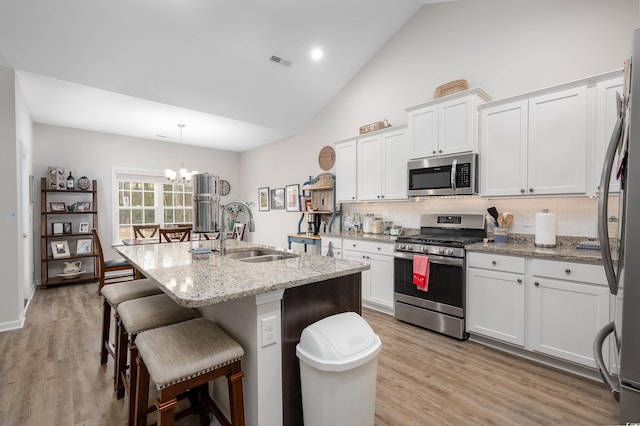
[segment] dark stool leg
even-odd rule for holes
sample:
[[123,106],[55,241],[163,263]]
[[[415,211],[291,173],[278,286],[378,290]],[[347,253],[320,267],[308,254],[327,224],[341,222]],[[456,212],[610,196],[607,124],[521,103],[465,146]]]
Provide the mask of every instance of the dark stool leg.
[[244,426],[245,422],[244,416],[243,395],[243,390],[242,381],[244,374],[241,369],[241,362],[237,361],[231,365],[231,372],[227,377],[230,402],[230,408],[231,424],[235,426]]
[[[137,346],[135,344],[135,336],[132,336],[129,345],[130,350],[129,353],[129,379],[127,385],[129,400],[129,425],[134,425],[135,421],[136,399],[136,394],[138,375],[137,371],[138,367],[136,360],[138,356]],[[123,381],[126,381],[126,370],[123,370]]]
[[173,426],[175,421],[175,407],[177,404],[177,399],[174,397],[166,401],[161,401],[159,398],[156,402],[156,408],[158,412],[158,419],[157,426]]
[[128,336],[122,323],[118,318],[117,327],[117,347],[116,358],[114,367],[115,379],[114,385],[116,390],[117,398],[118,399],[124,398],[125,390],[124,383],[122,379],[122,372],[126,373],[127,355],[127,348]]
[[107,364],[108,351],[107,347],[109,344],[110,318],[111,314],[111,305],[104,298],[103,313],[102,338],[101,344],[100,361],[101,365]]
[[141,357],[138,355],[134,361],[137,365],[137,383],[134,395],[129,397],[135,399],[135,426],[146,426],[147,414],[147,407],[149,395],[149,382],[150,380],[148,371]]

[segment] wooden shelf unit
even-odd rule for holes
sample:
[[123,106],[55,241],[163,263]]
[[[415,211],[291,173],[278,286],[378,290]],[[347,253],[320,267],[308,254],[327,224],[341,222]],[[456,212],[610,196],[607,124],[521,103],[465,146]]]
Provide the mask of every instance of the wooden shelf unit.
[[303,183],[302,188],[302,197],[311,197],[312,205],[319,209],[318,210],[310,211],[303,210],[298,226],[298,234],[304,234],[301,230],[305,218],[305,214],[309,214],[330,216],[327,232],[332,232],[333,225],[336,218],[339,218],[339,229],[342,230],[342,211],[336,201],[335,175],[330,173],[323,173],[315,177],[310,177],[308,181]]
[[[79,283],[98,280],[99,276],[95,274],[98,269],[98,255],[95,251],[91,229],[98,227],[98,214],[97,181],[92,179],[91,190],[63,190],[47,189],[47,177],[41,177],[41,225],[40,234],[41,280],[41,287],[45,288],[52,285]],[[75,211],[55,212],[49,211],[49,203],[53,201],[63,201],[69,203],[88,201],[92,203],[90,211]],[[82,270],[88,271],[79,276],[71,279],[63,279],[57,276],[57,272],[62,272],[63,262],[68,261],[82,260],[87,258],[88,262],[83,261]],[[50,242],[64,240],[68,241],[70,256],[61,258],[53,258]],[[62,221],[71,222],[72,233],[52,233],[52,223]],[[90,253],[76,254],[76,243],[77,239],[88,239],[92,240]],[[88,232],[77,232],[80,222],[89,222]]]

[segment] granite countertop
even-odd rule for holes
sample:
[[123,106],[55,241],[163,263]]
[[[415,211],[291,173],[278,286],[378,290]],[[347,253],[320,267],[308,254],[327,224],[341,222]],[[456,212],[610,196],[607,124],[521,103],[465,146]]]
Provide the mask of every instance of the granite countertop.
[[[586,249],[581,249],[575,248],[579,243],[588,239],[583,237],[557,237],[557,246],[554,248],[544,248],[535,246],[534,241],[534,235],[526,234],[510,234],[509,239],[507,243],[476,243],[465,246],[466,252],[483,252],[517,256],[544,258],[551,260],[562,260],[576,262],[595,264],[602,264],[602,259],[600,250]],[[615,262],[617,254],[615,247],[612,247],[612,253]]]
[[270,262],[252,263],[240,261],[227,256],[222,257],[215,253],[211,253],[208,259],[192,259],[189,242],[146,245],[121,246],[114,248],[148,277],[152,279],[170,296],[182,306],[191,307],[207,306],[226,301],[294,287],[357,273],[370,269],[366,264],[333,258],[275,249],[271,247],[237,240],[227,240],[227,255],[237,251],[259,248],[296,256]]

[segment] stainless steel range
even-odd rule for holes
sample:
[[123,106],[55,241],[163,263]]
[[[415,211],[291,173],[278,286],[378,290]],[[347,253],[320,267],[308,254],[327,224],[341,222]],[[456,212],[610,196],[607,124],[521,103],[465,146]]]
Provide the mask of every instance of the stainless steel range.
[[[466,281],[465,274],[465,245],[481,241],[486,236],[483,214],[464,214],[460,215],[424,214],[421,218],[420,235],[398,237],[395,243],[394,258],[394,284],[395,318],[415,325],[463,340],[468,337],[465,328]],[[425,255],[429,257],[430,271],[428,291],[424,291],[413,285],[413,259],[415,255]]]

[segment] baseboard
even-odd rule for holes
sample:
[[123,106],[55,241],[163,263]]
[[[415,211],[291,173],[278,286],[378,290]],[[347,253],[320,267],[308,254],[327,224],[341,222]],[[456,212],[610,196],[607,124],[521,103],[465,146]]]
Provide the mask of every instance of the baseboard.
[[19,329],[23,328],[25,320],[25,310],[23,310],[19,320],[6,322],[4,323],[0,323],[0,332],[2,332]]

